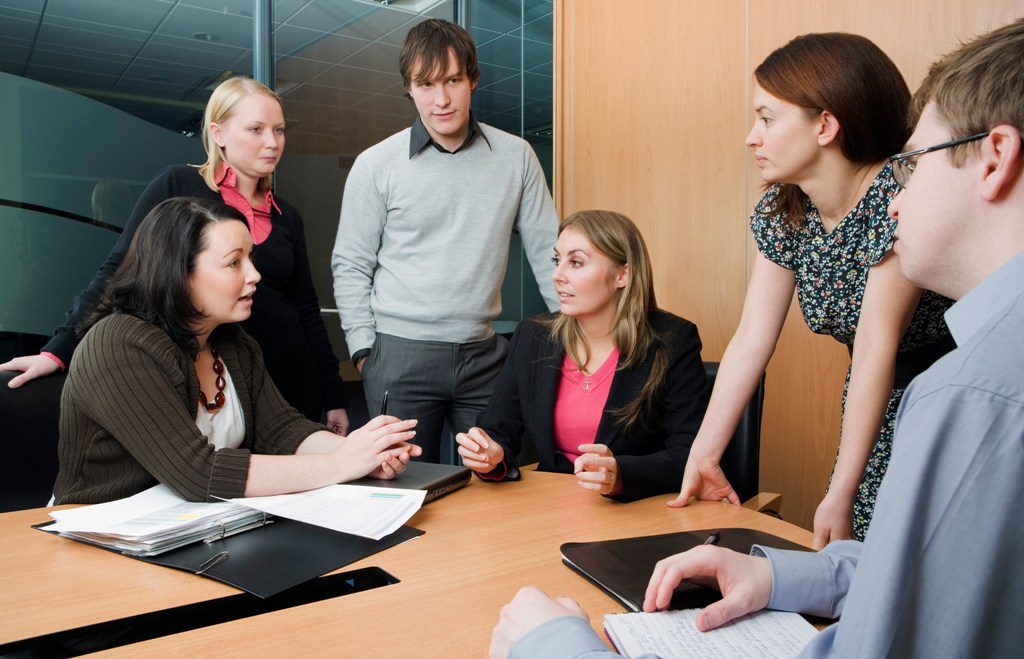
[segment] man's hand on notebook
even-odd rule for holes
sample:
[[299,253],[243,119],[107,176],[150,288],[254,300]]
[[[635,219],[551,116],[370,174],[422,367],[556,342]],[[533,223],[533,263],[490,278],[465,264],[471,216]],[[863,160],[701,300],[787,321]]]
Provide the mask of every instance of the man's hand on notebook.
[[668,608],[676,585],[685,580],[704,586],[718,589],[724,595],[722,599],[707,606],[696,619],[696,625],[699,631],[707,631],[720,626],[731,620],[766,607],[770,598],[772,586],[771,566],[766,558],[756,557],[715,546],[704,545],[659,561],[656,565],[647,589],[643,610],[649,612]]

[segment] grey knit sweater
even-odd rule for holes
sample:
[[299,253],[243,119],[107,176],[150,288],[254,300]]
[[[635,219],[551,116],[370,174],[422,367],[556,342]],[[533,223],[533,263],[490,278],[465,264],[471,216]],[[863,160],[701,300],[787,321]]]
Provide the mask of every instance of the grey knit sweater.
[[185,498],[194,501],[243,496],[248,473],[250,452],[269,454],[292,454],[306,437],[324,427],[310,421],[288,406],[266,373],[258,344],[235,325],[223,326],[213,333],[213,342],[233,380],[243,410],[246,432],[241,448],[215,450],[194,424],[200,388],[192,358],[179,348],[162,330],[131,315],[115,314],[102,319],[86,335],[76,351],[62,395],[59,446],[60,469],[55,486],[56,503],[98,503],[130,496],[161,482]]
[[463,343],[485,339],[493,333],[492,322],[501,312],[501,287],[505,273],[511,232],[518,229],[540,290],[551,311],[558,307],[551,280],[551,259],[558,223],[541,167],[531,147],[524,140],[481,123],[481,133],[456,154],[446,154],[428,145],[409,158],[410,129],[403,130],[363,152],[356,160],[346,182],[339,229],[332,259],[335,295],[350,354],[373,345],[375,331],[410,339]]

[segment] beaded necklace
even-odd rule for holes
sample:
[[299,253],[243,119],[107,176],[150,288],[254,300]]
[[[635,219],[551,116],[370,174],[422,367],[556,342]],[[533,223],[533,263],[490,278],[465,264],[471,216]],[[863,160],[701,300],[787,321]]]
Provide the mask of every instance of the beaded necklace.
[[213,402],[209,402],[205,393],[201,389],[199,393],[199,403],[209,412],[214,412],[220,409],[224,404],[226,399],[223,392],[226,386],[226,382],[223,375],[224,371],[224,367],[219,355],[219,353],[215,347],[210,346],[210,351],[214,361],[212,367],[214,372],[217,376],[215,383],[218,390],[214,398]]

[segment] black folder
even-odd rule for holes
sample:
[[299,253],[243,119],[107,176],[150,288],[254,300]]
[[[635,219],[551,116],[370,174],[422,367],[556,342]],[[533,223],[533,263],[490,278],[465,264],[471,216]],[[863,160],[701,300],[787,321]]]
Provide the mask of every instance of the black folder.
[[[423,534],[422,530],[405,525],[378,541],[284,518],[274,518],[263,526],[212,542],[200,542],[154,556],[132,557],[150,563],[180,569],[218,580],[262,598],[268,597]],[[35,526],[45,531],[47,524]]]
[[[748,554],[754,544],[775,548],[811,551],[805,547],[768,533],[742,528],[721,528],[602,541],[566,543],[561,546],[563,562],[569,567],[610,595],[630,611],[641,611],[647,587],[655,565],[659,560],[703,544],[712,532],[718,532],[717,545]],[[721,598],[719,591],[684,581],[676,588],[669,609],[701,608]]]

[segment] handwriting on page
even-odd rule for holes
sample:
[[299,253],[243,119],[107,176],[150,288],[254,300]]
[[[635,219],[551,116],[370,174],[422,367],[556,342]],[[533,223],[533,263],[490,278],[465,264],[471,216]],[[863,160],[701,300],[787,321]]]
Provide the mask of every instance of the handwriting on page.
[[778,611],[763,611],[740,618],[718,629],[703,633],[696,629],[694,622],[700,610],[689,609],[667,612],[605,615],[605,629],[617,648],[629,658],[649,653],[658,655],[664,659],[681,659],[685,657],[760,658],[788,658],[797,656],[817,631],[798,614]]

